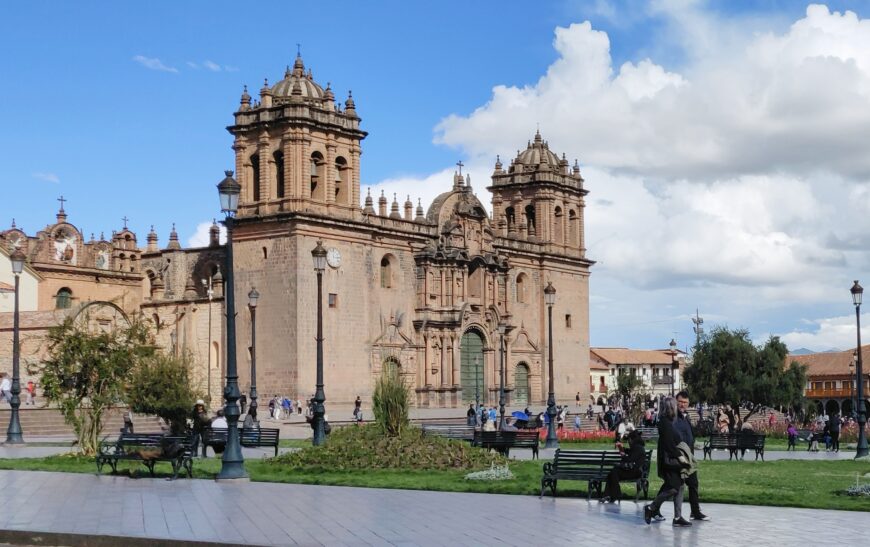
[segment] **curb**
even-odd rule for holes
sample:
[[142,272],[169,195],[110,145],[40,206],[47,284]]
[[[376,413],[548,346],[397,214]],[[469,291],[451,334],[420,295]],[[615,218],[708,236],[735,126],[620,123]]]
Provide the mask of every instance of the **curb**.
[[164,538],[133,537],[127,536],[95,535],[68,533],[0,529],[0,541],[13,545],[67,547],[116,547],[120,545],[127,547],[225,547],[236,543],[229,543],[189,540],[180,540]]

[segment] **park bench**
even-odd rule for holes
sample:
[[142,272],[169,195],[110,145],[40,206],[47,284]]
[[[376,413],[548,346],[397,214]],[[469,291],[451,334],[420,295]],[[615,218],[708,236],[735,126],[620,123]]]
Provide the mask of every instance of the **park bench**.
[[640,427],[636,428],[640,433],[642,437],[645,441],[654,440],[658,439],[658,429],[655,427]]
[[188,477],[192,477],[192,436],[165,436],[161,434],[142,434],[122,433],[116,441],[101,443],[96,459],[98,474],[101,474],[103,467],[108,464],[112,469],[113,474],[117,472],[117,465],[119,461],[139,461],[147,467],[152,477],[154,476],[154,467],[157,462],[164,461],[170,463],[173,471],[172,480],[176,479],[182,469],[187,471]]
[[537,459],[539,451],[540,438],[537,430],[497,431],[484,431],[474,430],[472,445],[487,449],[493,449],[507,457],[511,448],[531,448],[533,459]]
[[[602,487],[611,469],[623,460],[617,451],[600,451],[556,449],[553,462],[544,463],[540,497],[542,497],[545,490],[548,486],[555,498],[558,480],[570,480],[587,481],[587,500],[591,498],[593,491],[600,497],[602,493]],[[644,499],[647,499],[649,487],[649,476],[652,454],[652,450],[647,450],[644,466],[640,477],[635,479],[626,479],[619,482],[634,482],[636,487],[636,493],[635,502],[639,498],[641,489],[644,493]]]
[[[279,434],[280,429],[274,428],[239,428],[241,446],[249,448],[261,448],[274,447],[275,456],[278,456]],[[227,440],[227,429],[216,429],[206,428],[203,433],[203,442],[205,446],[211,447],[214,452],[216,446],[225,447]]]
[[763,462],[764,458],[765,435],[752,433],[742,433],[736,435],[737,439],[737,449],[741,450],[741,459],[743,458],[746,450],[755,450],[756,455],[755,459],[757,460],[760,455]]
[[824,444],[824,438],[823,431],[819,431],[815,432],[809,429],[797,429],[797,440],[803,442],[807,442],[807,448],[808,452],[812,447],[812,443],[814,439],[820,443],[820,444]]
[[431,435],[438,436],[450,439],[473,442],[475,430],[474,426],[450,424],[422,424],[423,435]]
[[726,434],[712,433],[707,439],[703,446],[703,459],[709,457],[712,461],[712,450],[729,450],[729,461],[736,456],[737,445],[736,436],[732,434]]

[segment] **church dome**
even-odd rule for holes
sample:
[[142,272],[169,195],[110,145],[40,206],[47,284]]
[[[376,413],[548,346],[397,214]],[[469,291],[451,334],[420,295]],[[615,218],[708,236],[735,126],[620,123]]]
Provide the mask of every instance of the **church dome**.
[[304,65],[301,56],[297,56],[294,65],[292,69],[288,68],[285,73],[284,78],[273,86],[272,90],[272,94],[276,102],[285,102],[291,100],[294,95],[300,98],[304,101],[313,101],[322,102],[325,95],[324,89],[314,81],[311,72],[306,73]]
[[527,166],[547,165],[554,171],[559,170],[561,161],[559,157],[554,153],[550,151],[547,143],[542,141],[540,132],[536,132],[534,141],[530,142],[526,150],[519,153],[514,162]]

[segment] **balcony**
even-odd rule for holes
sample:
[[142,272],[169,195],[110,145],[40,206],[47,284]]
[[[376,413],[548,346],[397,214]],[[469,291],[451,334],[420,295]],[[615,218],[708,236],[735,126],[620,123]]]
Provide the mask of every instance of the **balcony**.
[[670,386],[673,382],[673,378],[670,376],[654,376],[652,379],[652,383],[655,387],[657,385],[661,385]]
[[848,388],[821,388],[819,389],[807,389],[804,395],[808,398],[847,398],[854,397],[857,390],[851,390]]

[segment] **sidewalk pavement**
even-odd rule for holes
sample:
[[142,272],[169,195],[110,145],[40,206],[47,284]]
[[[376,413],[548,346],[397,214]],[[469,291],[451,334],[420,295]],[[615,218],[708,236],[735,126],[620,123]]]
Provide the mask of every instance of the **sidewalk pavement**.
[[[642,505],[627,501],[615,506],[573,498],[542,499],[532,496],[454,493],[261,483],[220,483],[204,480],[181,480],[173,481],[45,472],[0,471],[4,494],[0,499],[0,543],[21,530],[54,534],[54,542],[69,534],[113,536],[133,538],[212,542],[218,544],[289,545],[563,545],[698,545],[727,546],[750,544],[754,546],[805,544],[809,523],[824,523],[826,544],[858,543],[870,525],[868,513],[750,506],[705,504],[705,510],[714,520],[675,530],[668,521],[647,526],[642,520]],[[672,507],[665,505],[662,511],[670,517]],[[65,545],[84,544],[67,538]]]

